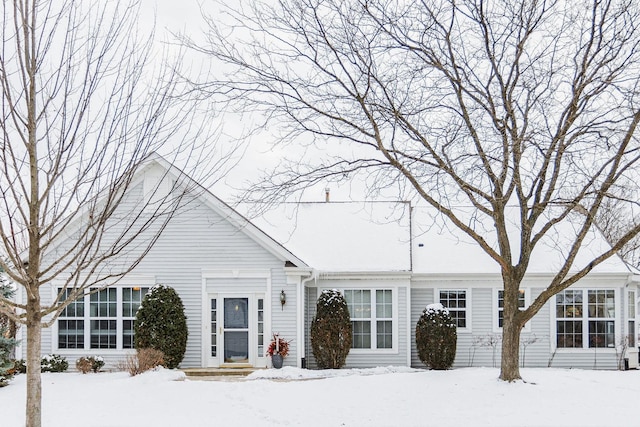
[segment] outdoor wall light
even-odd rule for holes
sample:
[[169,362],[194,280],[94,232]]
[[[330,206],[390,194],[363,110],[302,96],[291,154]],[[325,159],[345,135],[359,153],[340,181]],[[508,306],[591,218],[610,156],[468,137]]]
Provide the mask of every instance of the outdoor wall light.
[[284,291],[285,290],[281,290],[280,297],[280,301],[282,309],[283,310],[286,303],[286,295]]

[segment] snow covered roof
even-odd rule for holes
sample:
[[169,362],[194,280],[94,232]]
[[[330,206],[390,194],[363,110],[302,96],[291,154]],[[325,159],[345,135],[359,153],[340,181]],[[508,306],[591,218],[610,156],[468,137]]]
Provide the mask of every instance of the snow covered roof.
[[[442,275],[463,274],[501,274],[498,265],[468,236],[454,226],[441,214],[431,207],[410,207],[409,202],[330,202],[326,203],[295,203],[283,204],[252,220],[255,225],[309,266],[321,272],[390,272],[411,271],[417,274]],[[545,238],[539,243],[531,257],[527,274],[546,274],[558,271],[577,231],[568,220],[550,230]],[[600,232],[594,229],[589,233],[575,261],[573,271],[583,267],[610,247]],[[497,247],[493,225],[477,218],[470,209],[469,222],[493,248]],[[616,255],[593,268],[592,273],[630,273],[629,267]],[[515,223],[508,228],[512,238],[514,257],[518,257],[518,229]],[[514,219],[518,215],[514,209]]]
[[[419,207],[413,209],[413,272],[428,274],[500,274],[499,265],[492,259],[468,236],[457,228],[433,208]],[[531,256],[527,274],[541,274],[558,271],[564,260],[577,231],[568,220],[551,229],[536,247]],[[597,256],[610,248],[602,234],[594,228],[590,231],[574,262],[574,271],[584,267]],[[592,273],[629,273],[631,269],[617,256],[613,256],[592,269]],[[488,243],[493,247],[497,247],[493,225],[470,216],[469,223],[484,236]],[[512,250],[516,259],[519,253],[519,241],[512,236],[519,236],[519,229],[512,223],[508,230],[512,238]],[[514,218],[517,218],[517,213],[514,209]]]
[[324,202],[322,203],[285,203],[252,220],[254,224],[310,266],[322,272],[390,272],[409,271],[411,267],[410,252],[410,208],[408,203],[400,202]]

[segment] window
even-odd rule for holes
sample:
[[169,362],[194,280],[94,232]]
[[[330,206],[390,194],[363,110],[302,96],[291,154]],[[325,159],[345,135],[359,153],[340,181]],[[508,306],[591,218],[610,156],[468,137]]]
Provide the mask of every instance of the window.
[[137,311],[141,304],[142,300],[149,290],[150,288],[133,287],[131,288],[122,288],[122,296],[123,342],[123,348],[128,349],[134,349],[134,324]]
[[615,290],[566,290],[556,295],[556,343],[558,348],[615,348]]
[[439,300],[442,305],[447,308],[453,320],[455,321],[458,328],[466,328],[467,318],[467,296],[465,290],[443,290],[439,292]]
[[[84,349],[84,298],[71,302],[61,313],[58,322],[58,348],[63,349]],[[62,301],[67,300],[72,290],[65,289],[63,294]],[[62,292],[62,289],[58,289],[58,293]]]
[[583,348],[583,324],[582,320],[583,314],[583,295],[581,290],[566,290],[556,295],[557,340],[557,348]]
[[392,290],[386,289],[379,289],[375,290],[365,289],[351,289],[343,291],[347,303],[351,318],[353,333],[352,348],[357,349],[391,349],[393,346],[393,309]]
[[[129,349],[134,348],[134,330],[135,316],[144,296],[151,289],[147,287],[112,287],[89,294],[73,302],[63,310],[57,324],[58,349]],[[67,289],[62,296],[66,298],[70,293]]]
[[257,323],[258,321],[258,357],[262,357],[265,353],[264,342],[264,299],[259,298],[257,302],[258,316]]
[[[498,327],[502,329],[504,316],[503,310],[504,311],[504,290],[498,290]],[[518,305],[519,309],[523,309],[526,305],[525,300],[525,290],[519,290]]]
[[103,349],[107,349],[116,348],[117,332],[116,333],[117,315],[116,307],[117,303],[117,293],[115,288],[108,288],[90,295],[90,338],[90,348]]
[[216,358],[217,354],[217,299],[212,297],[211,302],[211,356]]

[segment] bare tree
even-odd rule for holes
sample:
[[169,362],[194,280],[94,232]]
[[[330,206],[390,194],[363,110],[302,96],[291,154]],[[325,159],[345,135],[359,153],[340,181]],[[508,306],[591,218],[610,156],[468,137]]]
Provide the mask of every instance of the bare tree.
[[[2,196],[0,203],[0,267],[22,291],[23,300],[0,298],[0,312],[19,324],[26,326],[27,370],[26,426],[41,426],[41,389],[40,366],[42,329],[51,325],[69,303],[86,294],[113,284],[138,265],[183,201],[187,189],[179,179],[172,181],[158,177],[159,186],[148,189],[143,203],[132,203],[127,191],[135,184],[134,178],[155,150],[172,153],[172,160],[201,161],[206,147],[190,143],[198,135],[207,140],[208,128],[192,121],[194,104],[179,102],[176,66],[157,66],[160,53],[151,33],[144,35],[137,30],[138,4],[134,2],[17,0],[3,2],[0,55],[1,118],[0,189]],[[55,296],[40,295],[44,285],[59,290]],[[203,170],[218,171],[225,166],[213,162]]]
[[[508,0],[427,0],[408,2],[385,0],[281,0],[277,4],[255,1],[221,9],[220,15],[206,17],[208,43],[184,42],[192,48],[215,59],[219,73],[193,85],[222,106],[261,115],[263,125],[285,130],[276,143],[318,145],[317,157],[291,158],[289,163],[269,174],[254,194],[277,201],[317,183],[363,175],[370,189],[393,185],[437,209],[448,222],[470,236],[500,267],[504,290],[504,320],[500,379],[511,381],[521,378],[518,365],[521,329],[551,297],[581,279],[640,232],[638,224],[622,232],[611,245],[583,266],[573,264],[604,202],[615,195],[617,182],[637,184],[640,48],[638,3],[632,0],[526,0],[515,2]],[[532,253],[556,226],[569,222],[575,231],[560,265],[542,293],[525,310],[518,309],[518,290],[527,271]]]
[[[607,199],[603,201],[603,205],[598,213],[596,223],[598,227],[609,242],[617,242],[627,231],[632,225],[636,225],[640,223],[640,217],[637,212],[638,206],[638,195],[626,186],[616,191],[616,196]],[[637,268],[640,267],[640,235],[637,235],[620,248],[619,255],[629,264]]]

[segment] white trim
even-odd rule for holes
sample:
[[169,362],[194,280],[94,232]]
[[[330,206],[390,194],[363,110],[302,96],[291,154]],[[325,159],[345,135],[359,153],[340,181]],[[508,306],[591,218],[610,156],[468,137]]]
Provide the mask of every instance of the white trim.
[[271,269],[202,269],[201,274],[206,286],[206,279],[226,279],[249,278],[263,278],[271,280]]
[[210,300],[206,288],[206,277],[201,274],[201,322],[202,326],[201,333],[201,366],[204,367],[208,366],[210,343],[210,336],[211,332],[210,327]]
[[405,301],[407,314],[406,319],[406,350],[407,364],[406,366],[411,367],[412,351],[413,343],[411,337],[412,330],[413,328],[411,322],[411,286],[407,286],[406,289],[406,301]]

